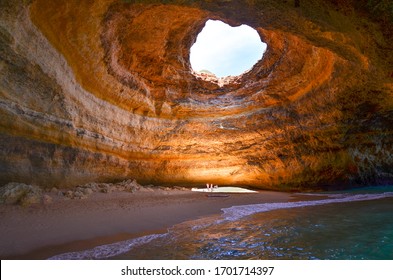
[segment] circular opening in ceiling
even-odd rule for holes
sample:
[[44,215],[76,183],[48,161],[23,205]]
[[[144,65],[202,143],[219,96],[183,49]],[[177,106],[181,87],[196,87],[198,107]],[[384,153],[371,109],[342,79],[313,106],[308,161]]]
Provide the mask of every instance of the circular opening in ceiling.
[[190,60],[191,66],[195,74],[200,77],[201,75],[213,76],[219,79],[229,76],[238,76],[248,71],[262,58],[267,46],[266,43],[262,42],[257,31],[249,26],[243,25],[237,27],[233,27],[218,20],[208,20],[202,30],[198,35],[196,41],[190,49]]

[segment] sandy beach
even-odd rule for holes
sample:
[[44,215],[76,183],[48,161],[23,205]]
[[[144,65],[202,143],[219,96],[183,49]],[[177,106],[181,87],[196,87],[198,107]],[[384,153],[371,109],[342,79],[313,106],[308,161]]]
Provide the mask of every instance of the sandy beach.
[[134,193],[125,192],[99,193],[94,193],[86,199],[80,200],[67,200],[54,198],[53,202],[49,204],[39,204],[26,207],[14,205],[0,205],[0,258],[5,259],[45,259],[55,255],[71,251],[85,250],[96,246],[133,238],[156,232],[166,232],[167,228],[182,222],[204,216],[220,213],[221,209],[236,205],[275,202],[285,202],[296,199],[295,195],[287,193],[260,191],[256,193],[236,194],[231,194],[227,197],[209,197],[204,193],[199,193],[184,189],[156,188],[147,188]]

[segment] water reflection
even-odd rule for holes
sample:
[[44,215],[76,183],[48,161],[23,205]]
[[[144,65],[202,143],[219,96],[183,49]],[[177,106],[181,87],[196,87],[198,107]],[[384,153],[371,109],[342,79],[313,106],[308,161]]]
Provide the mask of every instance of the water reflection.
[[135,248],[123,255],[115,258],[136,259],[257,259],[393,259],[393,198],[388,198],[379,200],[355,202],[278,210],[256,214],[236,221],[223,221],[220,215],[181,224],[171,229],[168,235],[154,240],[149,243]]

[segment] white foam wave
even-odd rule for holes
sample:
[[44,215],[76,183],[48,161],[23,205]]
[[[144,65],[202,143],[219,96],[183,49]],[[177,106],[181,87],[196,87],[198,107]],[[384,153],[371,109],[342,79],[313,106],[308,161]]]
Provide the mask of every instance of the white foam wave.
[[105,245],[98,246],[92,249],[83,251],[75,252],[71,252],[58,255],[49,258],[49,260],[72,260],[95,259],[103,259],[108,258],[128,252],[132,248],[148,243],[155,239],[166,236],[167,234],[155,234],[144,236],[137,238]]
[[293,208],[302,207],[315,206],[336,203],[341,203],[359,201],[375,200],[384,198],[393,197],[393,192],[385,192],[387,193],[373,194],[365,194],[349,195],[343,196],[342,194],[335,196],[335,198],[324,199],[322,200],[302,201],[281,203],[272,203],[256,204],[248,205],[234,206],[227,208],[222,209],[223,213],[224,219],[228,221],[234,221],[247,216],[258,213],[271,211],[273,210]]

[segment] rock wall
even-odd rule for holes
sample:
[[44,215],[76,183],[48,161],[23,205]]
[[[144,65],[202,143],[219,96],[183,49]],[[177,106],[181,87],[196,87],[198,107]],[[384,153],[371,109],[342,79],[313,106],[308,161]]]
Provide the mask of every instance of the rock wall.
[[[108,182],[134,178],[142,183],[165,184],[197,184],[209,182],[217,184],[247,185],[259,188],[284,190],[328,188],[364,184],[379,184],[393,182],[393,28],[389,12],[376,19],[364,1],[336,1],[318,0],[302,1],[295,9],[293,1],[220,0],[216,1],[130,1],[108,0],[84,1],[9,0],[0,2],[0,183],[17,182],[47,186],[69,187],[89,182]],[[189,50],[207,19],[219,19],[232,25],[248,24],[256,29],[268,47],[263,59],[256,64],[252,70],[223,86],[193,76],[189,60]]]

